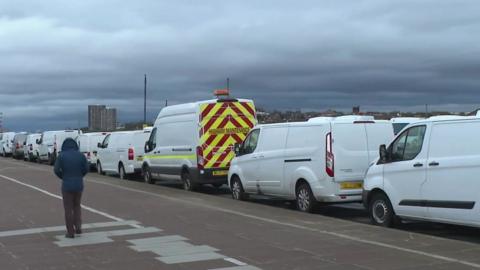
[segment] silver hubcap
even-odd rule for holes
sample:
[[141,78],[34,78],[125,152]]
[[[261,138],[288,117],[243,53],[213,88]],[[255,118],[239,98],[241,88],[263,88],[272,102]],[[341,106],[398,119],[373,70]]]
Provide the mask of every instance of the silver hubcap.
[[388,208],[385,201],[375,201],[372,208],[372,214],[375,221],[380,224],[385,222],[386,218],[388,214]]
[[297,199],[299,208],[304,211],[305,211],[309,208],[310,202],[310,195],[308,191],[304,188],[302,188],[298,193],[298,197]]
[[234,197],[234,198],[238,200],[240,198],[241,188],[241,187],[238,181],[234,181],[233,185],[232,186],[232,193]]
[[97,168],[97,172],[100,173],[102,172],[101,164],[99,163],[98,162]]
[[125,178],[125,173],[123,167],[121,167],[120,170],[120,178],[123,179]]

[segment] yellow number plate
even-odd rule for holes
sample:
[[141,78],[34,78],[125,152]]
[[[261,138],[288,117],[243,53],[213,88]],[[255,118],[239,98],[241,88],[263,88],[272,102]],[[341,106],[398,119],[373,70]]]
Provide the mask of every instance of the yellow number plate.
[[343,189],[361,189],[363,185],[362,182],[342,182],[344,183],[340,183],[340,188]]
[[228,171],[222,170],[224,171],[213,171],[213,176],[224,176],[228,175]]

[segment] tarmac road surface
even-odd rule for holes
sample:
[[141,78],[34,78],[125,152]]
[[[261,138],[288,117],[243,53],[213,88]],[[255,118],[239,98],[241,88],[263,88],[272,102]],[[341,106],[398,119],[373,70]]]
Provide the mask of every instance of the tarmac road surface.
[[[478,229],[442,226],[440,231],[436,225],[402,225],[401,229],[389,229],[372,226],[366,223],[365,213],[355,206],[327,207],[315,214],[305,214],[292,210],[283,203],[257,201],[251,202],[240,202],[230,199],[225,192],[194,193],[160,185],[150,185],[135,181],[125,181],[92,173],[87,176],[83,202],[84,234],[74,239],[65,239],[62,202],[60,196],[60,180],[55,177],[51,167],[0,157],[0,269],[130,269],[187,269],[191,270],[210,269],[246,270],[263,269],[441,269],[480,269],[480,234]],[[429,229],[440,233],[428,233]]]

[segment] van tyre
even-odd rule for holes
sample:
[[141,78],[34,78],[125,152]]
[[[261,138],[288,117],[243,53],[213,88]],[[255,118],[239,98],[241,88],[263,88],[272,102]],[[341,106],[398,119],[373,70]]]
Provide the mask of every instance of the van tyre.
[[97,170],[98,174],[103,175],[105,174],[102,168],[102,166],[100,162],[97,162]]
[[190,173],[185,171],[186,172],[183,172],[181,176],[183,184],[183,186],[184,190],[189,191],[194,191],[198,186],[197,184],[193,183]]
[[119,167],[119,171],[118,169],[119,174],[119,178],[123,180],[127,180],[128,178],[127,173],[126,175],[125,169],[123,165],[124,164],[120,164]]
[[240,200],[242,201],[247,199],[247,195],[244,190],[243,186],[239,177],[238,176],[234,176],[231,181],[231,184],[232,198],[236,200]]
[[148,166],[144,166],[142,170],[143,178],[145,183],[151,184],[155,184],[155,180],[153,179],[151,171],[149,167]]
[[385,227],[393,227],[398,219],[395,214],[392,206],[390,201],[386,195],[382,193],[375,193],[369,203],[369,213],[372,224]]
[[306,183],[301,183],[296,190],[296,204],[297,208],[299,211],[311,213],[315,208],[317,203],[312,191],[311,190],[310,186]]

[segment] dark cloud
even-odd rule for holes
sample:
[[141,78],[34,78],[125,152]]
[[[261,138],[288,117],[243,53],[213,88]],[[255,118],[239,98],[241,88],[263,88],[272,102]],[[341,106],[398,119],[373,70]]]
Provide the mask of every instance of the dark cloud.
[[172,104],[210,98],[212,89],[225,86],[225,78],[230,77],[233,91],[236,96],[251,98],[260,106],[268,109],[347,110],[354,104],[373,110],[423,110],[425,103],[438,110],[469,111],[479,106],[480,66],[477,59],[480,54],[479,22],[480,5],[475,1],[382,1],[378,0],[348,1],[196,1],[165,1],[145,0],[128,3],[117,1],[85,1],[67,2],[59,0],[28,1],[0,2],[0,109],[4,114],[6,127],[20,130],[51,129],[86,125],[87,105],[100,103],[119,108],[120,121],[141,120],[143,115],[143,74],[147,72],[149,83],[149,118],[154,118],[166,99]]

